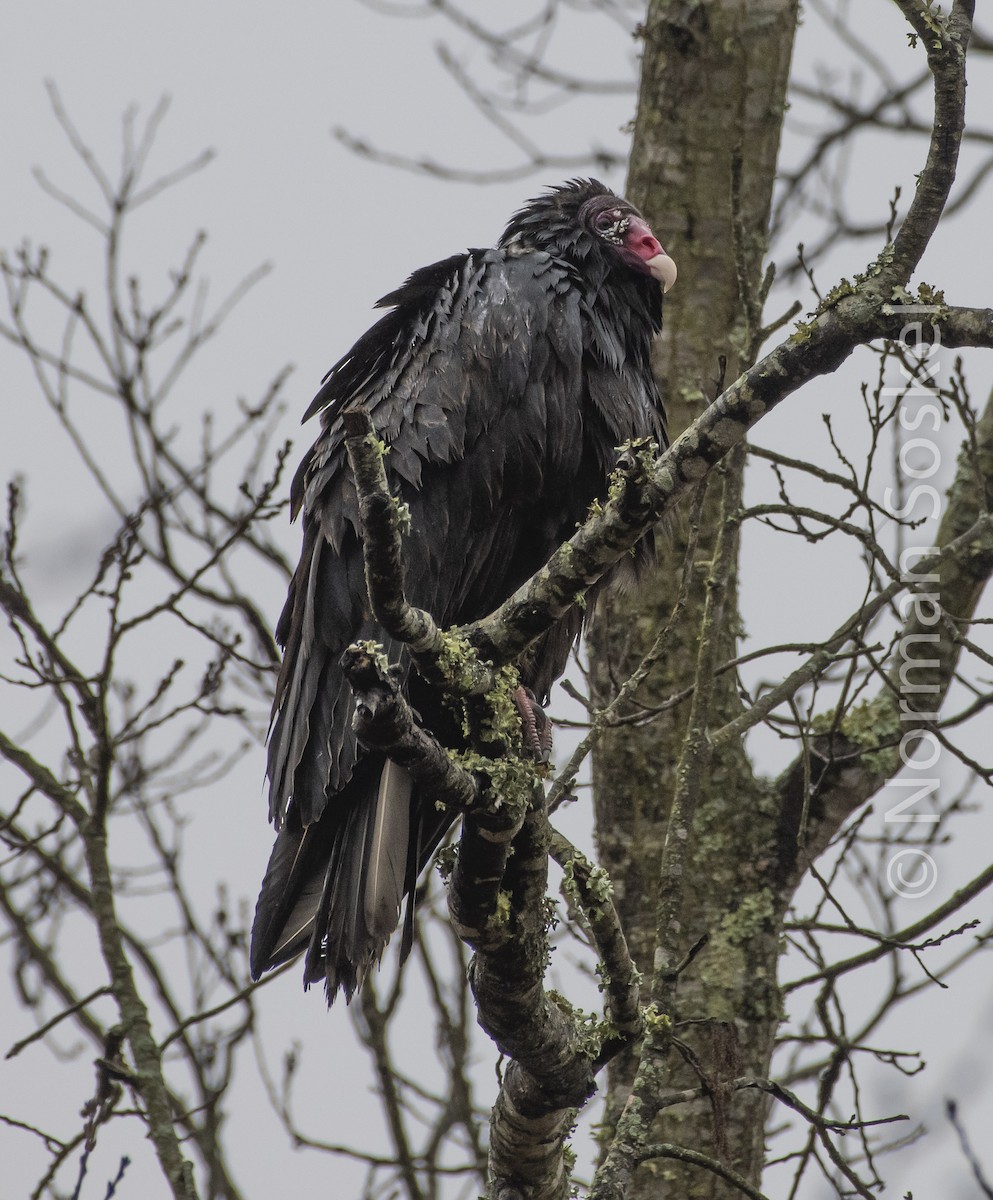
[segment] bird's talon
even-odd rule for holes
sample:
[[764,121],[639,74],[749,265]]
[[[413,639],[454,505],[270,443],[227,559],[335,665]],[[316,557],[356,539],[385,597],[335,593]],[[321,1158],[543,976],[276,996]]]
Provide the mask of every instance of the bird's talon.
[[544,765],[549,762],[552,748],[552,723],[530,689],[520,685],[513,693],[514,702],[521,716],[523,738],[525,749],[529,751],[537,764]]

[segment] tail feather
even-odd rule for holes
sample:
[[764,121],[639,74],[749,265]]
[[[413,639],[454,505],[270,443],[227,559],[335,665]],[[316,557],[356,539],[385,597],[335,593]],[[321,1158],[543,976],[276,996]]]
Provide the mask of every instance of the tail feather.
[[382,772],[376,806],[375,819],[365,857],[366,868],[363,892],[364,919],[366,927],[372,937],[387,939],[397,927],[405,888],[410,838],[410,804],[413,782],[407,771],[387,759]]
[[341,988],[349,1001],[370,967],[379,960],[399,921],[404,894],[414,886],[421,848],[410,843],[418,835],[418,824],[410,818],[416,804],[410,775],[391,761],[369,758],[362,761],[348,784],[327,807],[319,820],[304,828],[292,804],[274,847],[258,903],[252,937],[251,962],[253,978],[306,949],[304,984],[325,981],[330,1002]]
[[[349,1001],[372,965],[378,962],[398,923],[405,890],[414,882],[407,877],[412,782],[407,772],[387,760],[382,766],[372,795],[365,794],[364,802],[353,806],[333,850],[317,925],[308,952],[304,981],[311,982],[324,977],[330,1002],[341,988]],[[318,930],[327,931],[318,945]]]
[[291,959],[305,947],[310,938],[312,923],[324,889],[327,861],[326,841],[319,823],[303,828],[292,810],[276,838],[257,903],[251,941],[250,962],[252,977],[257,980],[263,972]]

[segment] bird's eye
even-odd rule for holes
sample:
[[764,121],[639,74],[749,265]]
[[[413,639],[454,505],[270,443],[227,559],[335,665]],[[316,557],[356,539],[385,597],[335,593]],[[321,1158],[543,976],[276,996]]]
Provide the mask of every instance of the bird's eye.
[[624,214],[622,210],[614,208],[600,212],[593,218],[592,225],[593,232],[600,238],[612,245],[620,245],[623,235],[626,231],[629,219]]

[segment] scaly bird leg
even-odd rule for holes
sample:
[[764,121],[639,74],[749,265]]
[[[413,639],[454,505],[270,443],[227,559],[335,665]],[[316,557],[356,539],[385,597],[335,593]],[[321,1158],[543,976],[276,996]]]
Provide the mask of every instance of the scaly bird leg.
[[546,764],[550,760],[552,745],[552,724],[544,710],[538,703],[534,694],[528,687],[518,686],[513,693],[514,702],[521,716],[523,738],[525,747],[539,764]]

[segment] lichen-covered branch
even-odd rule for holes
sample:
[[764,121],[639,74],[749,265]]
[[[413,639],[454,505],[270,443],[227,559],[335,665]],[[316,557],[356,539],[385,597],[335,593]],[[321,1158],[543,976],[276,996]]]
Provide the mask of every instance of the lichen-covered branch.
[[470,807],[479,798],[479,788],[472,775],[457,764],[442,745],[418,724],[378,648],[367,644],[356,644],[348,648],[342,658],[342,667],[356,699],[354,727],[358,740],[368,747],[389,752],[390,757],[400,766],[441,805],[451,810],[453,815]]
[[569,1171],[563,1151],[577,1110],[593,1094],[595,1046],[584,1044],[576,1017],[566,1005],[558,1003],[543,989],[548,957],[545,896],[548,858],[548,831],[542,796],[529,813],[514,844],[504,877],[507,900],[507,935],[500,944],[476,954],[469,977],[479,1011],[479,1022],[510,1059],[491,1118],[489,1168],[491,1197],[521,1200],[564,1200],[569,1191]]
[[564,888],[578,906],[600,958],[598,968],[605,997],[609,1028],[602,1042],[597,1059],[597,1071],[623,1047],[630,1043],[643,1032],[640,1006],[641,976],[632,959],[622,927],[611,897],[613,889],[606,872],[588,859],[559,831],[551,829],[549,852],[565,873]]
[[342,413],[346,449],[355,482],[364,539],[364,559],[367,589],[376,619],[386,632],[409,647],[415,653],[440,650],[440,631],[429,613],[408,604],[404,591],[404,574],[401,547],[399,504],[389,491],[384,463],[388,449],[376,436],[372,420],[366,409],[350,409]]
[[508,754],[493,760],[475,752],[454,756],[417,725],[384,660],[372,647],[355,645],[341,660],[357,701],[355,729],[359,740],[388,754],[441,804],[465,816],[450,881],[449,903],[454,929],[476,952],[470,975],[481,1024],[511,1061],[491,1121],[490,1171],[494,1195],[510,1195],[509,1187],[526,1186],[528,1197],[561,1200],[569,1183],[563,1152],[575,1108],[593,1092],[593,1057],[581,1043],[577,1021],[550,1001],[542,986],[548,951],[544,901],[548,852],[543,790],[531,765]]
[[121,927],[117,917],[113,883],[107,852],[106,831],[101,822],[83,831],[83,844],[90,875],[94,916],[114,995],[120,1011],[122,1026],[134,1059],[136,1088],[146,1109],[149,1133],[175,1200],[196,1200],[197,1192],[194,1182],[192,1164],[184,1158],[168,1090],[163,1074],[162,1051],[153,1034],[148,1009],[137,986],[124,944]]
[[345,446],[355,483],[364,538],[363,547],[366,584],[373,612],[378,622],[389,635],[407,646],[421,674],[463,695],[480,694],[495,684],[492,672],[476,656],[462,656],[457,676],[444,665],[449,656],[450,645],[429,613],[408,603],[405,594],[401,534],[402,518],[400,505],[389,489],[384,463],[387,449],[376,435],[371,418],[365,409],[347,410],[341,416],[346,433]]
[[890,260],[883,264],[876,285],[881,294],[897,286],[906,286],[930,241],[944,212],[955,176],[965,124],[966,77],[965,64],[976,0],[956,0],[949,15],[945,18],[929,3],[924,5],[917,0],[895,0],[924,49],[934,81],[934,111],[926,163],[920,174],[907,215],[895,237]]

